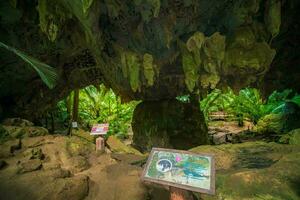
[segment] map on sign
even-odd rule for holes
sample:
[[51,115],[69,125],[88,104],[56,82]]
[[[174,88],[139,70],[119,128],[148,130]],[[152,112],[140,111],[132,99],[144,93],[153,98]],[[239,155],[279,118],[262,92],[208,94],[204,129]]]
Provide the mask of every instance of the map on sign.
[[92,129],[91,130],[91,135],[105,135],[107,133],[109,126],[109,124],[107,123],[103,124],[97,124],[93,125]]
[[203,193],[214,194],[215,192],[215,177],[214,158],[212,155],[202,154],[197,154],[186,151],[174,150],[171,149],[153,148],[151,152],[147,162],[142,176],[142,180],[156,183],[180,188],[184,189]]

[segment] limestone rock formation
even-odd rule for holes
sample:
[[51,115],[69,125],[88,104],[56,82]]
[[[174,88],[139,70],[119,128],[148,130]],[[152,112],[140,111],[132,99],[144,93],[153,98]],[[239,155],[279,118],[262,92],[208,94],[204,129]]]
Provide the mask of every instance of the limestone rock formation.
[[132,127],[134,133],[133,138],[133,145],[142,151],[149,151],[153,147],[164,147],[182,149],[188,149],[195,146],[208,143],[207,128],[204,120],[204,116],[200,111],[198,107],[188,103],[183,103],[177,100],[163,100],[165,101],[153,102],[154,101],[148,102],[146,101],[138,104],[134,112],[133,118]]
[[[8,1],[1,2],[1,41],[6,44],[22,50],[31,55],[56,68],[60,76],[58,83],[53,90],[49,90],[23,62],[15,57],[11,52],[1,49],[1,90],[0,99],[3,115],[10,115],[18,113],[31,118],[50,108],[54,103],[68,94],[72,89],[89,85],[102,83],[111,88],[126,101],[134,99],[151,100],[171,99],[182,94],[204,92],[216,87],[230,86],[237,88],[252,84],[257,85],[264,77],[275,57],[283,59],[281,55],[276,54],[276,48],[281,50],[291,33],[289,29],[299,33],[292,23],[297,24],[296,18],[290,15],[295,14],[300,3],[296,1],[284,2],[273,0],[264,1],[258,0],[249,0],[245,2],[240,0],[228,1],[207,0],[201,1],[175,1],[171,0],[145,1],[115,1],[110,2],[94,0],[89,1],[71,0],[56,1],[44,0],[35,0],[28,4],[20,2],[12,3]],[[13,84],[14,91],[5,87]],[[283,42],[280,47],[277,43],[277,39]],[[275,49],[271,42],[276,43]],[[285,19],[289,19],[287,26]]]
[[[287,74],[290,68],[294,71],[292,80],[284,79],[282,85],[288,85],[299,91],[299,76],[299,26],[297,19],[300,3],[296,0],[287,1],[275,0],[228,0],[224,1],[214,0],[185,0],[125,1],[115,0],[109,1],[91,0],[87,1],[77,0],[34,0],[29,3],[22,1],[1,1],[0,6],[0,35],[1,39],[0,62],[0,106],[1,118],[9,116],[21,116],[32,119],[36,119],[76,88],[81,88],[91,84],[97,85],[103,83],[121,97],[122,101],[139,100],[156,103],[158,108],[165,100],[173,100],[179,96],[188,94],[199,97],[203,96],[212,89],[230,86],[236,90],[249,85],[264,88],[264,79],[267,72],[272,72],[274,67],[279,80],[281,72]],[[54,82],[49,89],[43,82],[47,77],[41,76],[41,71],[50,69],[44,66],[43,70],[33,70],[24,63],[24,55],[21,60],[15,53],[25,52],[27,61],[39,60],[53,67],[58,75],[50,74]],[[205,135],[201,140],[196,136],[197,145],[206,139]],[[191,129],[197,129],[197,123],[190,123]],[[173,119],[179,124],[183,123],[182,118]],[[161,136],[172,140],[172,135]],[[171,141],[172,146],[177,147],[175,140]],[[136,138],[140,135],[138,127]]]

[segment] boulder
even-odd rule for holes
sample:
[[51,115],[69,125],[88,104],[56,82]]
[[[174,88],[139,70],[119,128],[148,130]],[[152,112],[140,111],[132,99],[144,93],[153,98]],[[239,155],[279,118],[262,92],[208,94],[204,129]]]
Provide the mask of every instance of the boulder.
[[8,118],[4,120],[3,120],[2,124],[8,126],[15,126],[24,127],[29,126],[33,126],[35,125],[31,122],[27,120],[19,118]]
[[133,146],[143,152],[150,151],[154,147],[160,147],[182,149],[188,149],[199,145],[208,143],[207,127],[205,121],[203,113],[200,110],[198,104],[184,103],[177,100],[163,100],[159,101],[145,101],[138,104],[134,112],[132,121],[133,137]]
[[18,166],[18,173],[23,173],[35,171],[41,169],[42,165],[41,161],[38,159],[31,159],[33,160],[29,160],[21,162]]
[[133,154],[142,155],[139,151],[133,148],[134,147],[127,146],[123,143],[115,136],[112,135],[111,137],[110,135],[106,142],[111,151],[117,153],[126,153]]
[[45,156],[43,153],[41,148],[35,147],[37,148],[27,149],[27,150],[23,152],[23,156],[29,159],[37,159],[42,160],[46,157]]

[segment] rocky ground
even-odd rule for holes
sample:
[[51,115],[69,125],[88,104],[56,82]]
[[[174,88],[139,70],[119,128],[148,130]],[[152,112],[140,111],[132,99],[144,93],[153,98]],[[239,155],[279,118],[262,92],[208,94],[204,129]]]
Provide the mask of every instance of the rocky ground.
[[[103,152],[95,152],[94,139],[88,133],[81,130],[73,132],[73,136],[49,135],[41,127],[35,127],[31,124],[10,124],[2,125],[2,132],[7,130],[6,134],[12,135],[16,132],[22,132],[22,139],[11,138],[0,145],[0,199],[18,199],[22,200],[33,199],[67,199],[78,200],[82,199],[89,200],[99,199],[104,200],[161,200],[168,199],[169,192],[165,189],[140,182],[140,176],[147,156],[124,144],[115,137],[111,137],[106,141],[108,148]],[[289,199],[300,199],[300,186],[300,146],[296,136],[292,138],[290,144],[283,144],[260,142],[249,142],[237,144],[207,145],[194,148],[190,151],[202,153],[206,152],[215,154],[216,162],[216,196],[194,194],[195,199]],[[292,135],[299,135],[299,130]]]

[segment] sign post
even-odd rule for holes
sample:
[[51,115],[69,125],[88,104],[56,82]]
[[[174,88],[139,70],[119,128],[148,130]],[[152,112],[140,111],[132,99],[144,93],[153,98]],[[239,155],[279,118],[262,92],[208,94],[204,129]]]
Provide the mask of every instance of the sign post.
[[96,140],[96,151],[104,151],[105,149],[105,147],[104,138],[100,136],[107,134],[108,128],[109,128],[109,124],[107,123],[104,124],[97,124],[93,125],[92,130],[91,128],[91,133],[89,134],[94,135],[99,135],[99,136]]
[[207,154],[198,154],[187,151],[184,151],[171,149],[153,148],[150,154],[146,164],[141,178],[143,181],[147,181],[168,186],[170,187],[170,200],[188,200],[193,199],[188,191],[192,191],[201,193],[214,194],[215,192],[215,163],[213,155]]

